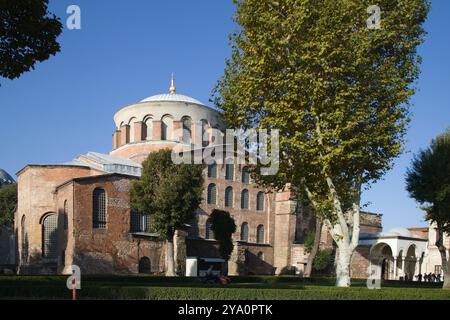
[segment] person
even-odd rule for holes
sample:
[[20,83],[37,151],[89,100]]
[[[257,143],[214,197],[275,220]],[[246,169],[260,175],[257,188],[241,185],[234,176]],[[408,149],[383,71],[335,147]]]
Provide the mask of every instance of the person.
[[431,271],[428,275],[428,282],[432,282],[432,274]]
[[437,277],[437,282],[441,282],[441,274],[438,274]]
[[420,272],[417,277],[418,278],[418,282],[422,282],[422,275]]
[[436,276],[433,272],[432,277],[432,282],[436,282]]
[[408,273],[405,273],[405,278],[404,276],[405,281],[409,281]]
[[424,282],[428,282],[428,274],[424,273],[423,279],[424,277]]

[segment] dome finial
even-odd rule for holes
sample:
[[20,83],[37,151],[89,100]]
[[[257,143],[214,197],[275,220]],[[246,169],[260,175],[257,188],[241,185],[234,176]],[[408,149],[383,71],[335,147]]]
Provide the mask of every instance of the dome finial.
[[171,78],[171,82],[170,93],[173,94],[175,93],[176,89],[175,85],[174,84],[174,75],[172,72]]

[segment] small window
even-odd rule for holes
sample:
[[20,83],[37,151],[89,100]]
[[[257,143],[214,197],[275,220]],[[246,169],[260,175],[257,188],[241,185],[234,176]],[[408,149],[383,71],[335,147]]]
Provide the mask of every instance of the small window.
[[187,143],[191,143],[191,118],[186,116],[182,118],[183,132],[183,136],[182,134],[183,140],[183,142]]
[[207,194],[207,204],[214,205],[216,204],[216,194],[217,190],[216,189],[216,185],[214,184],[210,184],[208,185]]
[[93,193],[93,228],[106,228],[106,219],[107,221],[106,212],[106,192],[102,189],[95,189]]
[[63,216],[63,224],[64,230],[67,230],[68,228],[68,208],[67,199],[64,203]]
[[130,232],[134,233],[141,232],[146,233],[150,233],[151,231],[151,216],[149,215],[141,214],[134,211],[131,211],[130,222]]
[[259,211],[263,211],[264,209],[264,193],[262,192],[258,192],[256,202],[256,210]]
[[240,240],[243,241],[248,242],[248,224],[249,223],[246,222],[242,223],[241,228]]
[[231,187],[227,187],[225,190],[225,207],[233,207],[233,188]]
[[28,236],[26,232],[26,228],[25,223],[26,223],[26,219],[25,215],[23,215],[21,221],[21,244],[22,250],[21,254],[23,262],[24,261],[26,261],[28,257]]
[[241,209],[248,209],[249,207],[249,191],[247,189],[243,189],[241,193]]
[[265,243],[264,236],[264,227],[263,225],[259,225],[257,228],[257,237],[256,242],[259,243]]
[[242,183],[244,183],[248,184],[249,182],[249,174],[248,167],[244,167],[242,170]]
[[42,223],[42,257],[52,259],[57,257],[57,237],[58,239],[57,230],[57,214],[48,214],[44,219]]
[[225,169],[226,170],[225,175],[225,179],[228,180],[233,180],[234,172],[234,165],[232,164],[226,164]]
[[206,222],[205,229],[205,239],[215,239],[214,233],[212,229],[212,223],[210,219],[209,218]]
[[147,274],[151,273],[151,263],[149,258],[147,257],[142,257],[139,261],[138,272],[140,273]]
[[216,178],[217,176],[217,166],[215,163],[213,164],[208,165],[208,177],[211,178]]

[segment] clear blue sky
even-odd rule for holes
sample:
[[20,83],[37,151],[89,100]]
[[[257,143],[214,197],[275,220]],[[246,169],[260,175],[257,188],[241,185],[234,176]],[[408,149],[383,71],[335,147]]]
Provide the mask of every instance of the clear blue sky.
[[[210,92],[223,71],[225,58],[230,54],[227,35],[235,29],[232,18],[234,8],[231,0],[179,0],[163,1],[131,0],[125,1],[93,0],[50,1],[50,9],[65,22],[67,5],[78,4],[82,11],[82,30],[69,30],[65,28],[59,40],[62,46],[61,52],[43,63],[37,65],[36,69],[13,81],[1,79],[0,96],[0,167],[13,175],[28,163],[55,163],[69,161],[77,155],[92,151],[108,153],[111,147],[111,135],[114,129],[112,117],[115,111],[123,106],[140,100],[148,96],[168,91],[170,74],[175,72],[177,90],[207,103],[210,97]],[[429,33],[425,44],[419,49],[423,58],[422,73],[417,85],[419,89],[413,99],[413,117],[408,135],[407,152],[397,160],[394,170],[364,195],[364,202],[370,202],[369,210],[382,213],[385,230],[398,226],[415,226],[424,225],[422,212],[404,190],[404,175],[413,153],[427,146],[431,139],[450,125],[450,27],[447,20],[450,9],[450,0],[433,0],[432,9],[425,27]]]

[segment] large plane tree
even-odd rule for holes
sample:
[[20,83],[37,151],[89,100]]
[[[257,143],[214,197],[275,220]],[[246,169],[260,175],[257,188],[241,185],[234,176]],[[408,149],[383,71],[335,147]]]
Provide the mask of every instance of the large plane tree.
[[444,273],[444,288],[450,289],[450,248],[444,242],[444,235],[450,235],[450,129],[446,129],[448,130],[432,141],[430,146],[426,149],[421,151],[414,157],[406,176],[406,188],[412,198],[419,202],[426,213],[426,219],[436,224],[437,228],[438,236],[435,243],[441,255],[442,265],[442,269]]
[[420,58],[416,51],[425,33],[423,27],[429,8],[428,0],[378,0],[377,4],[381,10],[381,22],[379,30],[366,22],[371,18],[368,9],[374,1],[358,0],[279,0],[275,1],[235,0],[237,8],[235,20],[240,28],[231,35],[232,54],[226,65],[225,73],[219,82],[214,93],[216,105],[223,110],[226,121],[235,128],[278,129],[280,134],[280,168],[275,176],[260,176],[260,181],[278,188],[290,181],[293,190],[308,197],[337,245],[336,286],[350,286],[350,260],[359,240],[361,195],[362,190],[378,180],[392,167],[393,161],[401,152],[409,116],[409,101],[414,92],[413,85],[419,74]]
[[60,51],[60,46],[57,39],[62,30],[62,24],[58,17],[48,11],[48,0],[0,0],[0,77],[11,79],[17,78],[24,73],[34,68],[36,63],[47,60],[50,56],[55,54]]

